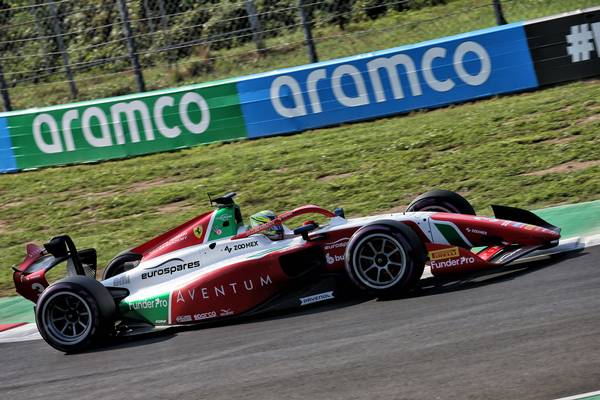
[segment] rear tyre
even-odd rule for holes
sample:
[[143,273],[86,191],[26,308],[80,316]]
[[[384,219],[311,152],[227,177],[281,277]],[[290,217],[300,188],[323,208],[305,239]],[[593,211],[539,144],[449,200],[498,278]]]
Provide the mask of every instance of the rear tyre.
[[423,273],[425,261],[425,249],[420,239],[410,228],[403,224],[391,220],[388,224],[384,221],[379,223],[365,226],[357,231],[352,237],[346,249],[345,257],[346,271],[353,282],[362,290],[378,296],[394,296],[403,294],[414,287]]
[[419,196],[407,207],[406,211],[409,212],[423,211],[438,212],[457,213],[462,214],[475,215],[475,211],[469,202],[459,194],[451,191],[436,189],[427,192]]
[[126,251],[116,256],[109,262],[104,270],[102,277],[102,280],[105,280],[120,274],[134,268],[138,264],[142,257],[142,255]]
[[36,321],[39,332],[46,342],[58,350],[66,352],[78,352],[98,343],[110,333],[114,327],[114,321],[116,310],[115,302],[109,292],[99,281],[83,276],[73,276],[61,280],[50,286],[41,294],[36,306]]

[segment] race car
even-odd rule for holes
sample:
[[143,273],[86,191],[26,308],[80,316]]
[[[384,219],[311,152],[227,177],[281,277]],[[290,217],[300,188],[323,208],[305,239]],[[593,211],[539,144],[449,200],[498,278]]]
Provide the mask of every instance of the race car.
[[[341,208],[330,211],[314,205],[305,205],[279,215],[251,229],[244,225],[240,208],[234,201],[235,193],[229,193],[211,201],[213,209],[143,244],[121,253],[107,264],[101,281],[96,280],[96,250],[90,249],[78,250],[69,235],[56,236],[42,247],[29,243],[24,261],[14,269],[13,277],[17,292],[36,303],[36,322],[40,333],[47,343],[60,351],[77,352],[101,342],[106,337],[138,334],[166,327],[225,320],[272,310],[306,306],[336,298],[339,280],[351,282],[355,289],[377,297],[403,295],[416,287],[427,263],[435,277],[496,268],[507,264],[535,250],[557,246],[561,231],[529,211],[505,206],[492,206],[495,218],[476,216],[472,206],[459,194],[444,190],[432,190],[416,198],[404,212],[348,219]],[[66,263],[67,277],[49,285],[45,274],[60,264]],[[291,219],[314,214],[326,222],[320,225],[311,218],[293,230],[283,224]],[[276,227],[283,233],[279,236],[266,235]]]

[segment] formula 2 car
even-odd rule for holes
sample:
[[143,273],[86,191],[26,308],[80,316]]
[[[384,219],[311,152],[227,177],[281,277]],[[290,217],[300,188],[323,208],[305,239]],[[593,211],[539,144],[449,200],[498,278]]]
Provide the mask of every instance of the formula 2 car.
[[[249,230],[244,226],[240,209],[234,202],[234,192],[214,200],[215,208],[141,245],[117,255],[106,267],[101,281],[96,280],[96,253],[94,249],[78,250],[69,236],[57,236],[41,247],[29,243],[26,258],[13,272],[17,292],[36,303],[36,322],[42,337],[56,349],[67,352],[80,351],[109,336],[135,334],[163,327],[222,320],[277,309],[303,306],[336,298],[335,279],[349,279],[358,290],[380,297],[406,293],[418,284],[426,262],[436,276],[489,269],[505,265],[535,250],[557,246],[561,231],[527,210],[502,206],[492,206],[496,218],[476,216],[470,204],[458,194],[443,190],[433,190],[415,199],[404,212],[351,219],[346,219],[342,208],[330,211],[314,205],[305,205],[280,215],[264,224]],[[292,218],[308,214],[319,214],[328,221],[321,226],[309,219],[292,231],[282,224]],[[60,263],[66,263],[68,276],[49,286],[45,274]],[[273,240],[262,233],[276,225],[285,227],[281,240]]]

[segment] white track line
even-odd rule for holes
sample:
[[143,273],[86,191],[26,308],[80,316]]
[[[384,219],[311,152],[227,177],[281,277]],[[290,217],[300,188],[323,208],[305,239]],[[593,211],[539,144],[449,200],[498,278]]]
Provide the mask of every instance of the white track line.
[[566,397],[565,397],[558,399],[554,399],[557,400],[570,400],[585,399],[593,396],[597,396],[600,395],[600,391],[594,391],[596,392],[591,392],[577,395]]
[[[598,245],[600,245],[600,233],[594,235],[570,238],[560,241],[559,245],[553,248],[534,252],[522,259],[515,261],[513,264],[528,262],[544,258],[554,254],[581,249]],[[41,339],[36,324],[29,323],[0,333],[0,343],[5,343],[25,341]],[[433,277],[429,268],[426,268],[421,278],[422,279]],[[571,398],[557,399],[558,400],[577,399],[581,397],[569,397]],[[595,393],[600,394],[600,392]]]

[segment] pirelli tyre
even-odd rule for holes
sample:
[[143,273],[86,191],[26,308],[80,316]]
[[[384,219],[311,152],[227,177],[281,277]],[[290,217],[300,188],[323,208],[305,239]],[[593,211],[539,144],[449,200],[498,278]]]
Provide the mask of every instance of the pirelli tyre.
[[375,295],[382,296],[395,296],[403,294],[415,287],[423,272],[426,258],[426,253],[424,245],[417,235],[408,226],[395,221],[383,221],[363,227],[354,233],[346,249],[345,257],[346,271],[353,282],[361,289]]
[[142,256],[141,254],[133,253],[128,250],[119,254],[112,259],[107,265],[104,271],[102,276],[102,280],[105,280],[122,273],[132,269],[140,262]]
[[475,211],[469,202],[459,194],[451,191],[446,190],[436,189],[427,192],[419,196],[410,203],[406,210],[408,212],[424,211],[439,212],[458,213],[462,214],[475,215]]
[[39,332],[46,342],[58,350],[66,352],[77,352],[86,349],[104,339],[113,329],[116,310],[115,302],[109,292],[100,282],[85,276],[73,276],[62,279],[50,286],[41,294],[36,306],[36,321]]

